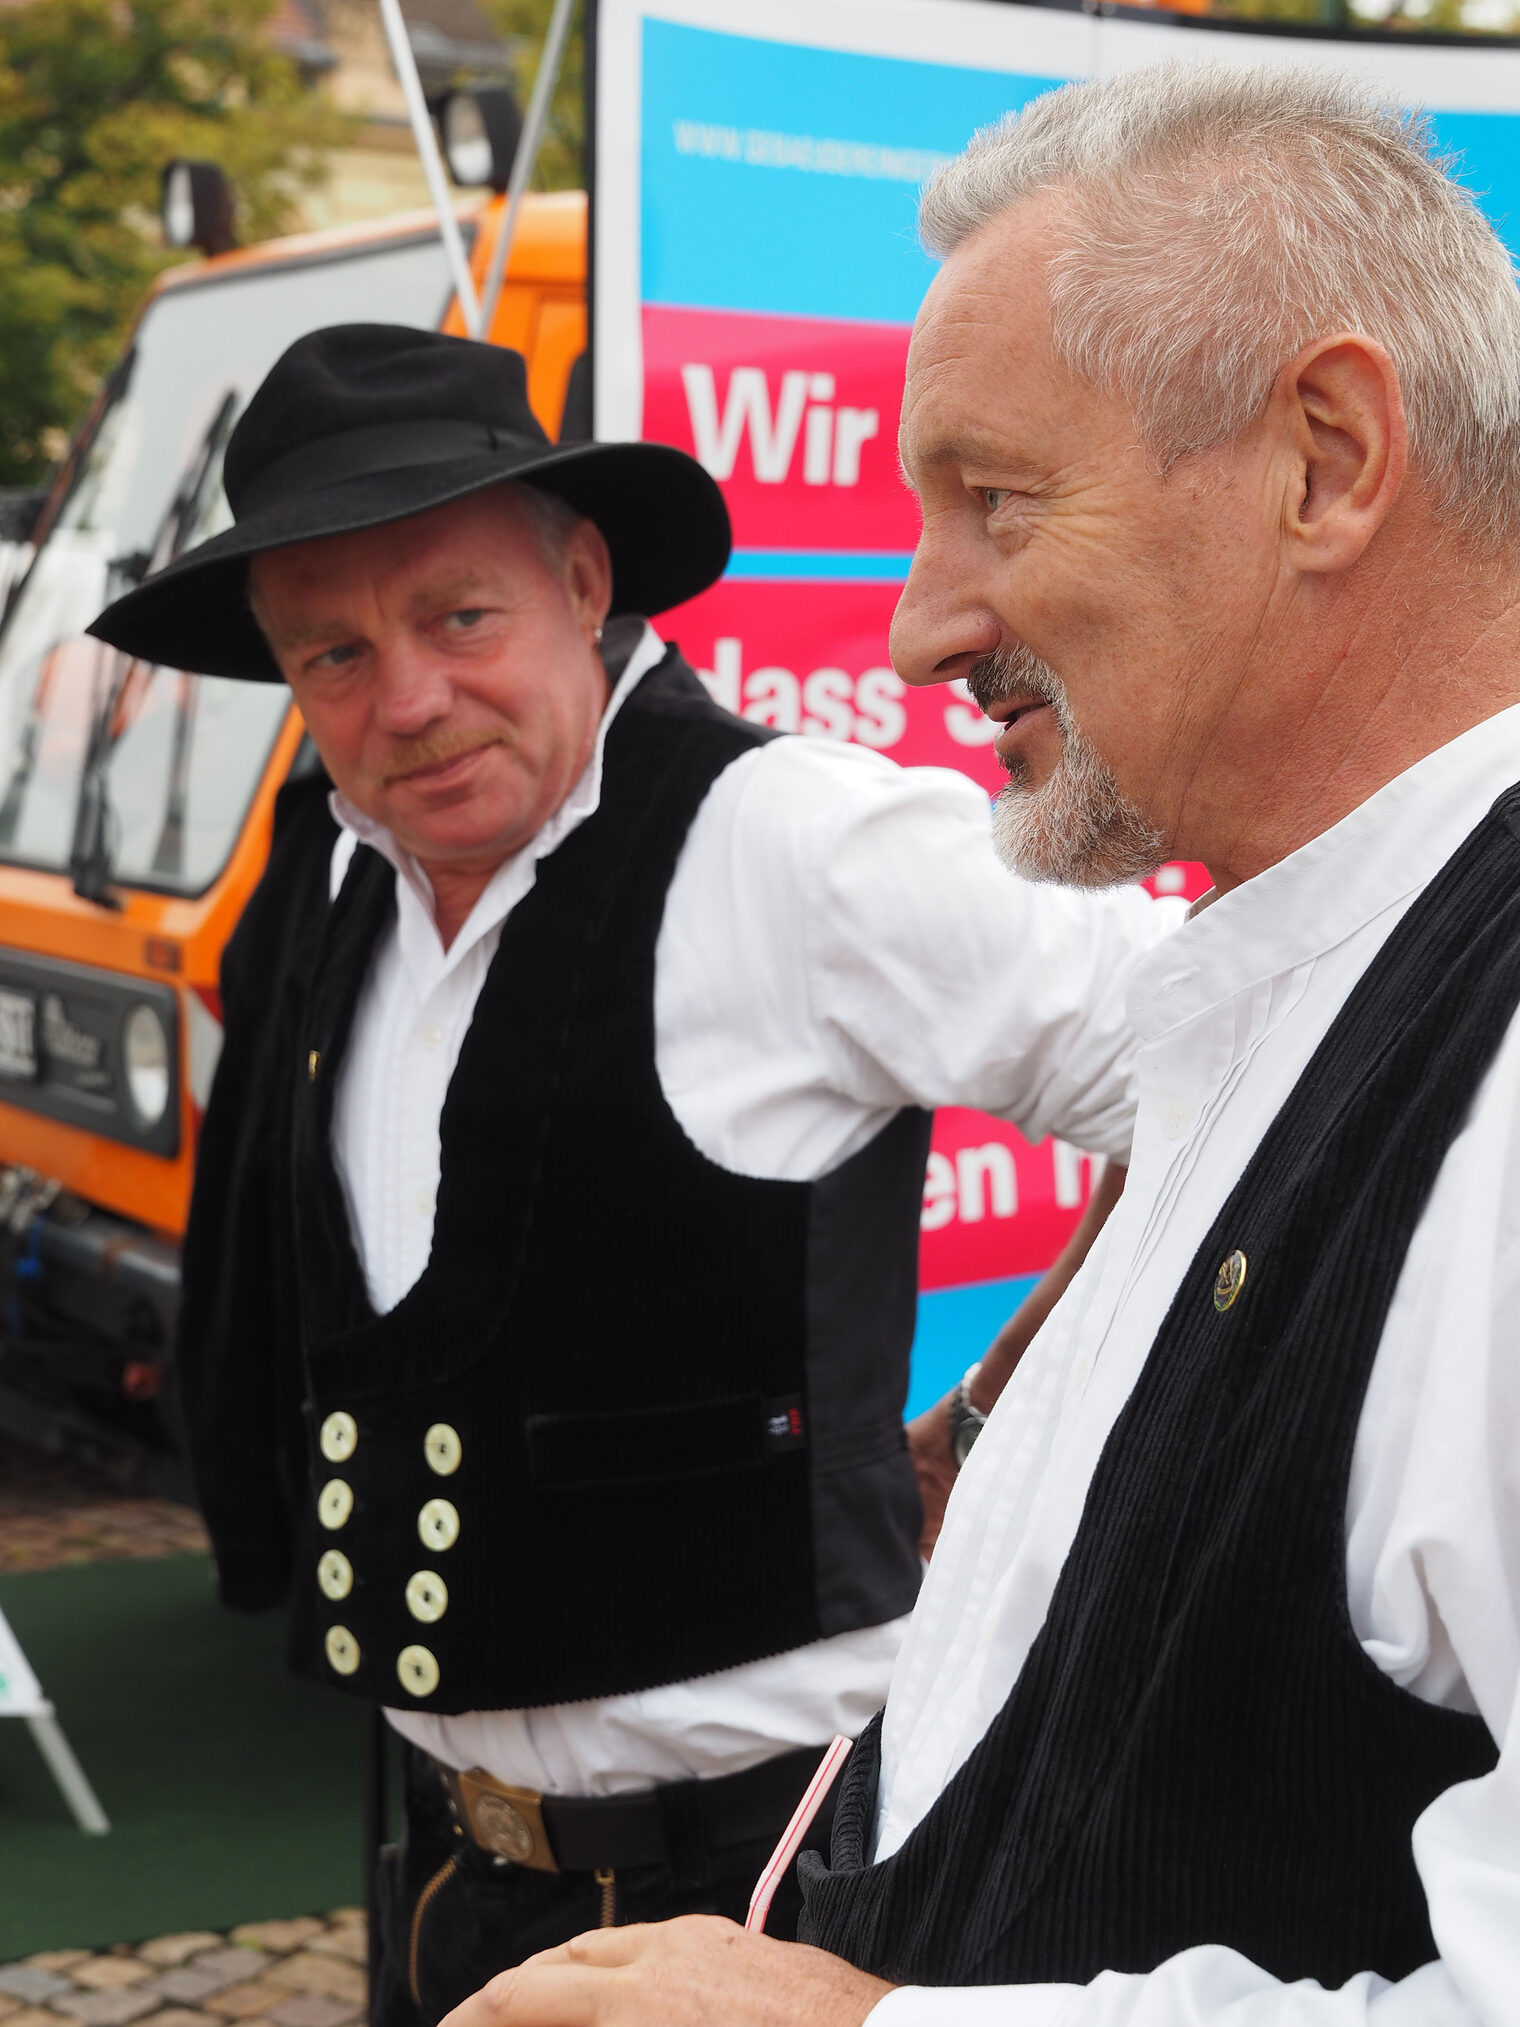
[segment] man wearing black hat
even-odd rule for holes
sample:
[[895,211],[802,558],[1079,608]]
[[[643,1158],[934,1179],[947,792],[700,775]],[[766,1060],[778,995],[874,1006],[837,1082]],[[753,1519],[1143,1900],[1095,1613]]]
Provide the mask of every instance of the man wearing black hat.
[[389,1878],[377,2022],[432,2021],[493,1972],[596,1923],[742,1909],[756,1873],[832,1732],[858,1731],[877,1704],[919,1579],[919,1499],[901,1425],[930,1107],[971,1103],[1123,1159],[1131,1123],[1124,976],[1176,915],[1133,892],[1088,898],[1014,882],[995,865],[984,798],[966,781],[735,720],[640,617],[693,596],[725,567],[728,521],[712,479],[678,451],[648,444],[549,446],[531,415],[516,354],[413,331],[354,325],[304,338],[277,364],[229,442],[224,480],[236,523],[115,604],[94,631],[144,660],[291,686],[331,780],[288,789],[267,874],[226,956],[227,1044],[206,1120],[185,1260],[184,1379],[193,1455],[225,1600],[249,1608],[290,1599],[292,1664],[389,1710],[410,1745],[407,1843]]

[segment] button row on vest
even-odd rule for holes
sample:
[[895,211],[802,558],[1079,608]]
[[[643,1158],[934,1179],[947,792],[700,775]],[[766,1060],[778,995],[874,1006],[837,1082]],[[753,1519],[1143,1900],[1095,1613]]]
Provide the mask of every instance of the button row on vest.
[[456,1507],[448,1500],[441,1498],[431,1498],[423,1505],[418,1516],[418,1533],[424,1545],[435,1550],[447,1550],[456,1543],[460,1530],[460,1518]]
[[462,1444],[458,1432],[450,1425],[440,1422],[429,1426],[424,1437],[424,1453],[427,1464],[437,1476],[450,1476],[458,1469],[462,1458]]
[[[411,1644],[401,1650],[396,1663],[398,1681],[412,1695],[419,1698],[431,1695],[439,1686],[440,1672],[438,1662],[430,1650],[419,1644]],[[360,1666],[361,1652],[357,1639],[348,1628],[336,1624],[328,1628],[324,1642],[326,1658],[334,1672],[343,1676],[353,1675]]]
[[344,1411],[335,1411],[327,1416],[320,1427],[319,1443],[323,1458],[332,1463],[344,1463],[354,1454],[358,1440],[358,1428],[353,1416]]
[[423,1570],[413,1574],[406,1585],[405,1600],[411,1615],[420,1622],[431,1624],[442,1618],[448,1607],[448,1589],[442,1577],[431,1571]]
[[352,1513],[354,1501],[352,1489],[346,1481],[334,1477],[325,1483],[318,1496],[317,1511],[322,1525],[329,1530],[337,1530],[344,1526]]

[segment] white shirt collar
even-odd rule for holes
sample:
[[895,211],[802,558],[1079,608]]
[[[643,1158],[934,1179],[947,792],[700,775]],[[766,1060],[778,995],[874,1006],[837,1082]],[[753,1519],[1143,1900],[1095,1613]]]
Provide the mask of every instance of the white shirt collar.
[[1137,965],[1128,990],[1127,1011],[1142,1040],[1149,1042],[1257,984],[1313,961],[1427,885],[1502,792],[1520,779],[1520,704],[1477,724],[1398,775],[1330,828],[1241,886],[1213,898]]
[[432,886],[415,858],[399,845],[388,828],[364,815],[334,789],[329,807],[343,834],[334,855],[330,888],[335,897],[357,844],[365,843],[381,854],[396,870],[399,944],[402,961],[424,991],[456,967],[481,940],[497,929],[533,885],[538,865],[599,808],[606,735],[627,698],[665,653],[665,644],[648,623],[612,691],[598,727],[592,753],[572,789],[536,835],[497,868],[447,952],[443,951],[436,927]]

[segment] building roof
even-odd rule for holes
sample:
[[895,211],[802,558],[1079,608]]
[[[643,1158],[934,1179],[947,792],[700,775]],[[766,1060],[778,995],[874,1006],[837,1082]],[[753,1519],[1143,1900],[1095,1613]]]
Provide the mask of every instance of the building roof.
[[268,24],[266,32],[277,48],[308,72],[330,70],[338,60],[327,38],[325,25],[316,0],[279,0],[275,11]]
[[511,44],[498,33],[475,0],[401,0],[412,47],[420,65],[446,65],[451,72],[464,71],[474,74],[506,74],[510,71]]

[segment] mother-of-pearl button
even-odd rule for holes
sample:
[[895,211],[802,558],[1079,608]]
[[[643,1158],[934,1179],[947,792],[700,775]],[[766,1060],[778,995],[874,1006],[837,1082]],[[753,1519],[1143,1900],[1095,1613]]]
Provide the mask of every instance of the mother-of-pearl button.
[[340,1624],[329,1627],[325,1637],[325,1649],[327,1660],[334,1671],[342,1675],[350,1675],[356,1671],[360,1663],[360,1647],[354,1635]]
[[328,1550],[320,1558],[317,1571],[319,1585],[324,1595],[330,1600],[339,1601],[349,1595],[353,1585],[353,1570],[349,1559],[338,1550]]
[[450,1425],[440,1422],[429,1426],[424,1437],[424,1452],[427,1463],[435,1474],[443,1476],[452,1475],[459,1467],[462,1457],[462,1443],[457,1431]]
[[353,1416],[345,1411],[335,1411],[327,1416],[320,1427],[319,1443],[323,1457],[330,1462],[342,1463],[352,1456],[357,1446],[358,1430]]
[[424,1623],[434,1623],[442,1617],[448,1606],[448,1591],[444,1580],[434,1572],[423,1570],[413,1574],[406,1585],[405,1598],[408,1609],[413,1617]]
[[423,1505],[418,1515],[418,1530],[420,1538],[426,1546],[439,1550],[451,1548],[457,1540],[460,1530],[460,1518],[456,1507],[448,1500],[441,1498],[431,1498]]
[[440,1677],[439,1667],[435,1657],[428,1649],[420,1645],[410,1645],[402,1649],[397,1660],[397,1675],[403,1687],[411,1694],[418,1697],[430,1695],[437,1687]]
[[329,1530],[340,1529],[349,1518],[353,1507],[353,1491],[346,1481],[335,1478],[326,1482],[318,1495],[317,1510],[322,1525]]

